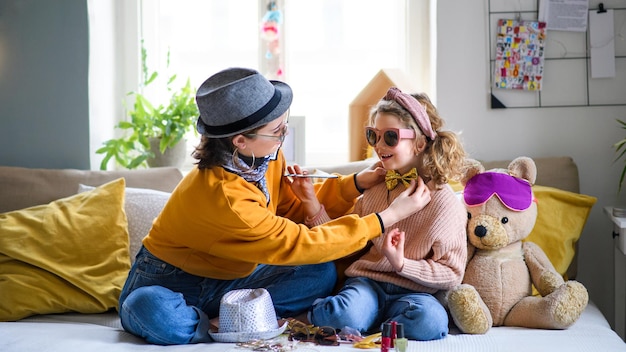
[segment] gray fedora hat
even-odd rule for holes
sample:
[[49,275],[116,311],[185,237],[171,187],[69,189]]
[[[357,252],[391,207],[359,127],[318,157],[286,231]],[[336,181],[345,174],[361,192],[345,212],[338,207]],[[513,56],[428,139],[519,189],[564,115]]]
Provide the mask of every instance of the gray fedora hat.
[[271,81],[267,79],[257,71],[252,69],[235,67],[226,69],[211,76],[201,85],[196,94],[196,101],[200,114],[197,123],[197,129],[199,133],[209,137],[219,138],[232,136],[264,125],[283,115],[290,107],[293,96],[291,88],[285,83],[278,81]]

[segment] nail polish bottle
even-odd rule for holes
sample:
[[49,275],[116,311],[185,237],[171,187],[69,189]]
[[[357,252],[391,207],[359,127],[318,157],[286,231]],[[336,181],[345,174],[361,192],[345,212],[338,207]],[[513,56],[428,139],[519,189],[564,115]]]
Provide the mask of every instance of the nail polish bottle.
[[391,324],[389,323],[384,323],[382,328],[381,341],[381,352],[390,352],[391,340]]
[[391,330],[390,339],[391,340],[390,344],[390,348],[394,348],[394,342],[397,336],[396,328],[397,326],[397,322],[393,321],[390,322],[391,326]]
[[407,350],[408,344],[408,340],[409,339],[405,338],[404,331],[404,327],[402,323],[397,323],[396,328],[396,337],[394,341],[395,351],[400,352],[404,352]]

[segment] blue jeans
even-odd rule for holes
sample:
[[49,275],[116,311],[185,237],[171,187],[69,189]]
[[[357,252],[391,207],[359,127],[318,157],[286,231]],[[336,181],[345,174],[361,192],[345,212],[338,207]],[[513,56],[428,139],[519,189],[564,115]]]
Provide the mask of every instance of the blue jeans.
[[425,293],[416,293],[392,284],[380,282],[362,277],[349,278],[344,286],[337,295],[318,300],[314,304],[310,312],[310,319],[313,324],[319,326],[330,326],[341,329],[347,326],[358,330],[362,333],[372,333],[380,331],[381,323],[392,321],[404,324],[406,338],[413,340],[432,340],[444,338],[448,333],[448,314],[442,304],[432,295]]
[[119,299],[119,313],[122,325],[126,331],[144,338],[148,342],[162,345],[195,343],[212,341],[208,333],[210,319],[218,316],[221,297],[230,290],[249,288],[266,288],[270,294],[278,317],[284,318],[297,315],[308,310],[315,299],[326,296],[331,293],[337,277],[334,263],[297,266],[281,266],[259,265],[254,272],[247,277],[233,280],[219,280],[192,275],[155,257],[143,246],[137,255]]

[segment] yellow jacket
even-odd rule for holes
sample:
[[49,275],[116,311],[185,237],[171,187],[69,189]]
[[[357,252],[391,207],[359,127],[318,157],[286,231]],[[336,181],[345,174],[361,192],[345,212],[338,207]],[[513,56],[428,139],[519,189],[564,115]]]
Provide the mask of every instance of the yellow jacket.
[[149,234],[144,238],[143,243],[150,252],[159,258],[191,274],[211,278],[227,280],[246,277],[260,264],[283,265],[296,265],[320,263],[340,258],[363,248],[369,240],[379,236],[382,230],[376,214],[341,216],[350,212],[359,193],[354,183],[353,175],[340,177],[315,184],[317,195],[330,217],[337,219],[309,229],[303,224],[304,216],[300,201],[293,193],[285,180],[285,161],[281,152],[278,160],[270,161],[266,176],[270,202],[266,206],[266,199],[262,191],[242,178],[219,167],[201,170],[195,168],[184,177],[155,221]]

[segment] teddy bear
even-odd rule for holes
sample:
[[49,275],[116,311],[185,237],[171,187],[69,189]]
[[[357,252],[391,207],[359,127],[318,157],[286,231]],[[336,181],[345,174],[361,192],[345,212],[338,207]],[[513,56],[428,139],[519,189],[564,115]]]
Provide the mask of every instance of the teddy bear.
[[[534,226],[538,212],[532,189],[537,174],[536,165],[531,158],[522,156],[514,159],[506,169],[494,169],[486,171],[480,162],[472,160],[460,182],[464,187],[463,198],[468,214],[467,234],[468,240],[468,260],[463,282],[448,292],[446,298],[451,317],[461,332],[471,334],[484,334],[493,326],[511,326],[546,329],[566,329],[578,319],[588,303],[588,293],[583,284],[573,280],[565,281],[556,270],[541,247],[531,241],[523,241],[530,233]],[[533,295],[532,285],[540,295]]]

